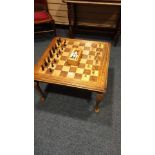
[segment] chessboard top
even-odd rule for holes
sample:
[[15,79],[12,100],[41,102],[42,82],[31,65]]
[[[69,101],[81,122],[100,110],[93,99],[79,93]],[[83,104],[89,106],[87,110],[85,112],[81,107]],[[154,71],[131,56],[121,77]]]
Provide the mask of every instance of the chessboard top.
[[[108,72],[109,61],[110,49],[111,44],[108,42],[92,41],[77,39],[72,39],[60,37],[55,37],[44,52],[37,64],[35,65],[34,72],[34,80],[54,84],[62,85],[79,88],[90,90],[98,92],[102,92],[106,91]],[[75,67],[71,65],[69,66],[66,62],[68,57],[70,53],[74,47],[79,48],[77,47],[83,48],[82,59],[81,59],[79,67]],[[59,57],[58,58],[55,63],[53,63],[53,59],[49,56],[49,50],[50,52],[53,46],[54,48],[59,39],[60,38],[61,38],[59,47],[57,48],[63,49],[58,56],[55,56],[56,58]],[[46,59],[49,64],[44,66],[46,68],[42,68],[42,65],[45,63]],[[64,47],[61,42],[63,41],[63,45],[65,41],[66,42],[66,46]],[[95,53],[99,53],[99,59],[98,57],[96,61],[97,54]],[[48,61],[49,58],[49,63]]]

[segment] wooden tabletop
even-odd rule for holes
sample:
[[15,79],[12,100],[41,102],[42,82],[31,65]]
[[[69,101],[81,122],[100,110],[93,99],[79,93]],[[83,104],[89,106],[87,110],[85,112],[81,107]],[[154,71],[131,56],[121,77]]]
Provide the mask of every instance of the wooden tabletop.
[[[101,54],[102,56],[100,60],[101,61],[100,66],[98,69],[99,75],[98,73],[98,78],[96,82],[79,80],[79,79],[64,77],[60,76],[56,76],[53,74],[40,73],[41,67],[41,65],[46,58],[49,54],[49,52],[55,45],[58,38],[54,38],[51,42],[47,48],[44,52],[37,64],[35,65],[34,70],[34,79],[35,81],[39,81],[47,83],[62,85],[67,86],[74,87],[78,88],[85,89],[97,92],[106,92],[108,73],[109,60],[110,52],[110,48],[111,44],[108,42],[102,42],[83,40],[78,39],[60,38],[63,40],[67,40],[68,44],[70,42],[77,43],[91,44],[102,44],[104,48],[104,50],[103,48],[104,54]],[[70,45],[68,45],[67,48],[72,46]],[[91,51],[84,51],[89,53]],[[72,50],[71,48],[70,50]]]

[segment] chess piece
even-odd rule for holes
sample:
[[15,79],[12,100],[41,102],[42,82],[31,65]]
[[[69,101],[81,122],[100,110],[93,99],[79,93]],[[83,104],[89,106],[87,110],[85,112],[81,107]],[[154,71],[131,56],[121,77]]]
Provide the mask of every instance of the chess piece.
[[59,42],[61,43],[61,38],[59,38]]
[[53,68],[54,66],[53,61],[51,65]]
[[66,39],[64,42],[64,46],[66,46]]
[[48,62],[50,62],[50,57],[48,57]]
[[59,46],[59,39],[57,39],[57,43]]
[[57,49],[58,48],[56,43],[55,45],[55,49]]
[[53,57],[52,50],[49,51],[50,57],[51,59]]
[[54,63],[56,63],[56,59],[54,57]]
[[42,71],[44,71],[44,67],[45,66],[41,65]]
[[48,66],[48,64],[46,60],[44,62],[45,66]]
[[57,42],[58,44],[59,46],[61,42],[61,38],[58,38]]
[[52,70],[53,69],[49,68],[49,71],[52,72]]
[[61,50],[59,50],[59,54],[61,54]]
[[55,53],[55,49],[56,48],[52,47],[53,53]]
[[57,52],[57,57],[58,59],[59,55]]

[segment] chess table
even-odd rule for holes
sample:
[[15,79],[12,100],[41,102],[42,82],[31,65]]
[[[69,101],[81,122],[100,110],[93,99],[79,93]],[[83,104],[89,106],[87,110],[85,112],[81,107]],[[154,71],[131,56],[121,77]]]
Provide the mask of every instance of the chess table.
[[[45,82],[43,83],[62,85],[70,87],[73,87],[81,89],[85,89],[91,91],[96,92],[96,103],[94,108],[95,112],[99,112],[99,105],[102,100],[107,87],[108,71],[110,51],[110,43],[106,42],[90,41],[86,40],[74,39],[55,37],[44,52],[37,64],[35,64],[34,70],[34,74],[35,86],[38,91],[40,95],[42,100],[45,100],[45,96],[39,85],[39,82]],[[70,53],[75,50],[79,50],[82,51],[82,55],[77,65],[72,65],[67,63]]]

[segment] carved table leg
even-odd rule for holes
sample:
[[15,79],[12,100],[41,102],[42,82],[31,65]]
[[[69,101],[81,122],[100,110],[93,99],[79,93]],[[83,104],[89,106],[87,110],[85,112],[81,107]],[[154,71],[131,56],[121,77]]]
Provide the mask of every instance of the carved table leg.
[[97,93],[96,96],[96,102],[95,109],[94,109],[97,114],[100,110],[99,107],[99,105],[103,98],[104,94],[102,93]]
[[39,82],[37,81],[35,81],[34,84],[37,91],[40,96],[42,102],[45,101],[45,96],[41,89],[39,85]]

